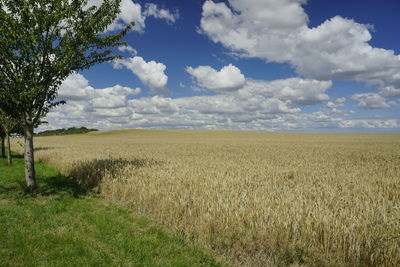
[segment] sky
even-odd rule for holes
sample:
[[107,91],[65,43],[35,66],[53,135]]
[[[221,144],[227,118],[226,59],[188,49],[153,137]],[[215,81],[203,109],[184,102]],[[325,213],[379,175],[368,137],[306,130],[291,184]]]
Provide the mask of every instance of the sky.
[[[115,32],[133,20],[137,24],[124,38],[128,46],[115,48],[115,54],[124,55],[122,59],[102,64],[68,77],[60,87],[58,98],[68,103],[52,110],[45,119],[50,123],[40,126],[39,130],[82,126],[104,130],[144,128],[171,129],[224,129],[256,131],[358,133],[400,133],[400,36],[398,28],[400,24],[400,1],[396,0],[245,0],[157,0],[151,1],[121,0],[121,13],[104,34]],[[102,0],[90,0],[88,5],[100,5]]]

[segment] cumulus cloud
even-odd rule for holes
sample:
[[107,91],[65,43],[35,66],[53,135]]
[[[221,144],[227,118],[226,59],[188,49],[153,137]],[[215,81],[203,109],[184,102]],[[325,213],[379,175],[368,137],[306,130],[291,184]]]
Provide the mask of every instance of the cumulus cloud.
[[[116,20],[110,25],[107,31],[111,31],[120,30],[124,28],[128,24],[135,21],[135,26],[132,31],[143,32],[146,26],[145,23],[147,17],[151,16],[158,19],[164,19],[170,24],[174,23],[179,17],[179,11],[172,12],[166,9],[160,9],[157,5],[148,3],[143,10],[142,5],[131,0],[122,0],[120,7],[121,12],[117,16]],[[100,6],[103,2],[103,0],[89,0],[87,6]]]
[[199,86],[207,88],[207,89],[219,92],[230,91],[234,91],[242,88],[245,82],[245,78],[240,69],[230,63],[229,65],[222,68],[219,72],[209,66],[200,66],[196,68],[188,67],[186,69],[187,72],[195,78]]
[[60,87],[58,95],[58,99],[67,101],[67,105],[64,105],[62,109],[70,114],[71,110],[75,111],[74,115],[79,113],[83,118],[85,114],[79,112],[91,112],[97,109],[116,109],[126,107],[128,103],[128,96],[134,96],[140,93],[142,89],[138,88],[132,89],[132,88],[116,85],[112,87],[100,89],[96,89],[89,85],[89,81],[81,74],[74,73],[67,78]]
[[175,113],[179,110],[178,106],[174,100],[170,98],[157,96],[154,96],[150,98],[133,99],[129,101],[129,106],[133,109],[135,113],[140,114],[170,114]]
[[166,70],[166,66],[162,63],[160,63],[153,61],[146,62],[142,57],[136,56],[132,58],[117,59],[113,64],[113,68],[120,69],[124,67],[132,71],[141,81],[144,84],[150,88],[150,92],[154,94],[160,93],[163,94],[168,93],[167,85],[168,81],[168,76],[163,72]]
[[358,102],[358,107],[369,109],[380,109],[389,108],[390,106],[387,102],[386,104],[385,98],[375,93],[367,93],[363,94],[356,94],[351,97],[354,100]]
[[62,100],[68,101],[72,100],[73,101],[88,101],[94,97],[94,92],[93,87],[89,86],[89,82],[84,76],[80,74],[74,73],[67,78],[60,87],[58,94],[58,98]]
[[334,101],[330,101],[326,103],[326,106],[330,108],[333,108],[342,107],[346,104],[344,104],[346,100],[346,98],[342,97],[343,98],[339,98]]
[[84,101],[95,98],[99,96],[117,96],[124,95],[122,96],[136,95],[140,93],[142,89],[138,88],[132,89],[132,88],[116,85],[112,87],[101,89],[96,90],[89,85],[89,81],[81,74],[77,73],[72,73],[62,84],[58,92],[58,98],[65,100]]
[[186,71],[195,78],[197,85],[216,92],[225,93],[235,93],[242,98],[271,97],[284,101],[289,101],[294,104],[301,105],[310,105],[317,104],[330,99],[326,92],[332,85],[332,81],[321,81],[309,79],[293,78],[270,81],[256,80],[247,78],[241,73],[240,69],[231,64],[222,68],[218,71],[209,66],[200,66],[196,68],[187,67]]
[[400,127],[400,123],[398,120],[390,119],[385,120],[383,119],[380,120],[376,119],[355,119],[353,120],[344,120],[340,121],[339,126],[343,128],[356,128],[377,129],[391,129],[398,128]]
[[127,46],[120,46],[119,45],[118,50],[122,52],[127,52],[132,56],[136,56],[137,54],[137,50],[131,46],[129,45],[125,45]]
[[176,22],[177,19],[179,19],[179,13],[177,10],[174,12],[172,12],[166,9],[160,8],[155,4],[151,3],[147,3],[145,6],[145,8],[144,15],[147,17],[151,16],[158,19],[164,19],[169,23],[171,24]]
[[[135,22],[135,26],[132,31],[143,32],[145,28],[145,21],[146,17],[143,14],[141,5],[130,0],[122,0],[120,6],[120,12],[117,16],[114,22],[108,27],[107,31],[113,31],[120,30],[126,27],[130,22]],[[99,7],[104,1],[102,0],[90,0],[87,5],[88,7],[95,6]]]
[[267,114],[290,113],[300,112],[300,109],[296,108],[291,108],[289,104],[278,99],[261,97],[260,96],[249,98],[242,98],[238,95],[231,95],[219,94],[221,95],[207,96],[198,96],[176,99],[178,105],[188,110],[194,110],[199,113],[203,114],[223,116],[228,115],[244,117],[245,115],[250,122],[255,117]]
[[360,24],[352,20],[337,16],[326,21],[314,28],[308,27],[308,17],[301,5],[307,1],[295,0],[250,0],[246,1],[234,0],[229,0],[229,6],[225,3],[217,3],[207,0],[203,6],[200,31],[214,41],[220,43],[230,50],[243,57],[254,57],[263,59],[269,62],[287,62],[294,66],[297,72],[306,77],[319,80],[328,80],[335,79],[365,81],[370,84],[393,86],[399,84],[400,56],[393,51],[373,47],[368,44],[372,37],[370,31],[370,25]]
[[132,89],[128,87],[125,87],[118,85],[112,87],[101,89],[95,90],[94,98],[92,99],[94,108],[124,108],[127,104],[127,96],[134,96],[142,92],[140,88]]
[[299,105],[310,105],[317,104],[330,99],[326,92],[332,85],[332,81],[321,81],[308,79],[294,78],[288,78],[290,79],[285,79],[270,81],[263,81],[247,79],[244,89],[239,92],[241,94],[246,95],[256,95],[271,96],[284,101],[288,100],[292,103]]
[[397,88],[393,86],[387,86],[378,89],[379,94],[385,97],[393,97],[400,96],[400,88]]
[[[51,127],[66,127],[77,124],[104,129],[110,129],[136,127],[165,128],[191,128],[214,129],[218,128],[237,129],[249,124],[249,128],[253,124],[261,125],[262,121],[281,114],[292,114],[301,112],[300,108],[292,107],[290,101],[284,101],[276,98],[258,95],[251,97],[245,97],[237,93],[186,97],[173,99],[168,97],[158,96],[139,98],[130,97],[141,93],[139,88],[134,89],[118,85],[107,88],[99,89],[93,88],[85,77],[80,74],[72,74],[62,85],[59,92],[59,99],[67,99],[67,104],[56,108],[49,113],[48,117]],[[253,129],[259,129],[260,125]]]
[[352,131],[352,129],[399,129],[400,120],[386,119],[355,119],[347,118],[353,113],[344,109],[338,111],[336,107],[343,105],[345,98],[329,99],[334,105],[329,104],[322,106],[321,110],[306,113],[301,111],[302,105],[314,102],[326,103],[325,91],[329,88],[330,82],[302,79],[298,78],[272,81],[259,81],[247,79],[242,89],[230,92],[220,92],[214,95],[209,95],[174,98],[161,96],[145,97],[138,98],[137,95],[141,92],[140,88],[132,88],[119,85],[100,89],[93,88],[85,77],[80,74],[72,74],[62,85],[59,91],[59,99],[66,99],[68,104],[57,107],[50,112],[46,118],[49,124],[41,126],[40,130],[63,127],[80,126],[92,127],[104,130],[128,128],[223,129],[270,131],[331,131],[331,129],[343,129],[343,131]]

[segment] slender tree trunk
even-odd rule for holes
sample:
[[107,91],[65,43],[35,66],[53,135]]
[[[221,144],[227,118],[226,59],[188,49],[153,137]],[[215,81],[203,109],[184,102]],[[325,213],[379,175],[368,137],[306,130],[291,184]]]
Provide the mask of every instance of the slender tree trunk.
[[37,186],[35,174],[34,161],[33,137],[33,125],[28,125],[30,124],[25,123],[24,130],[24,137],[25,141],[24,148],[25,172],[25,176],[27,185],[27,188],[31,190],[35,190]]
[[5,139],[4,137],[0,137],[1,139],[1,157],[4,158],[6,157],[5,152]]
[[7,145],[7,157],[8,165],[11,165],[12,163],[11,150],[10,137],[10,133],[6,133]]

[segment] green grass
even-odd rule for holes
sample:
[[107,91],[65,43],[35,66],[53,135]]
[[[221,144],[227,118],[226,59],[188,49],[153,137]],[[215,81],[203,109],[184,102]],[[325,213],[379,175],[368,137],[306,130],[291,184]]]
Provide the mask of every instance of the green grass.
[[140,266],[222,266],[199,247],[188,244],[180,237],[168,234],[159,227],[144,219],[135,217],[126,210],[106,201],[95,194],[82,189],[67,178],[60,175],[57,170],[41,163],[36,164],[39,189],[35,194],[24,194],[24,184],[23,159],[15,155],[13,166],[7,166],[5,159],[0,159],[0,266]]

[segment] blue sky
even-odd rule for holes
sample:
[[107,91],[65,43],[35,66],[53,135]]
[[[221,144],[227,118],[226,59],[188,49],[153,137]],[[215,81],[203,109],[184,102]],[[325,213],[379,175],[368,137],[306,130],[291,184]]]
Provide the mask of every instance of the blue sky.
[[[400,36],[396,27],[400,24],[400,2],[395,0],[376,1],[368,0],[231,0],[227,1],[197,0],[167,0],[141,1],[123,0],[120,15],[107,32],[117,30],[132,19],[138,26],[124,38],[130,46],[114,50],[125,57],[121,60],[96,66],[89,70],[70,76],[60,88],[59,98],[67,101],[66,105],[56,108],[47,115],[49,123],[39,129],[79,126],[95,127],[103,130],[135,128],[222,129],[298,132],[375,132],[400,133]],[[89,5],[99,5],[102,0],[91,0]]]

